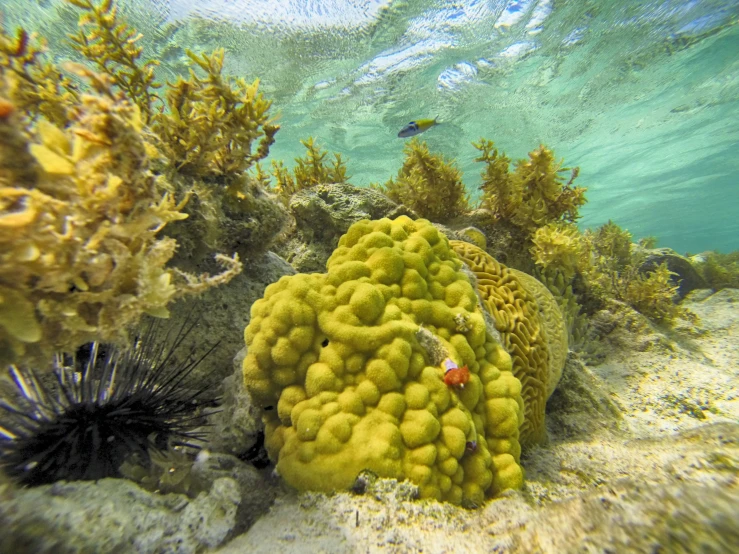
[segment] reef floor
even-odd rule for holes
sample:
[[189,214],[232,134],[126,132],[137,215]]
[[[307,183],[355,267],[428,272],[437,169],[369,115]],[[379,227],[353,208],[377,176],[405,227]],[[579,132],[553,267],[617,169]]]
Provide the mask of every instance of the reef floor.
[[291,552],[296,553],[351,553],[632,552],[739,552],[739,357],[739,290],[727,289],[715,294],[696,290],[683,304],[700,318],[697,322],[683,322],[670,332],[653,327],[633,313],[603,322],[601,364],[592,367],[571,355],[561,384],[548,403],[549,443],[525,452],[526,486],[473,511],[444,504],[411,500],[409,488],[391,481],[379,481],[363,494],[280,494],[271,509],[244,534],[217,550],[218,554]]
[[694,290],[683,304],[699,318],[670,330],[654,327],[641,315],[623,306],[596,313],[590,321],[599,341],[587,359],[571,353],[559,386],[547,404],[548,443],[524,451],[525,486],[473,510],[414,498],[414,486],[385,479],[371,482],[363,493],[295,494],[268,475],[228,454],[211,454],[195,464],[191,475],[197,494],[157,494],[124,479],[65,483],[22,489],[0,482],[0,553],[78,553],[87,552],[263,554],[459,553],[506,553],[739,552],[739,379],[739,289],[716,292]]

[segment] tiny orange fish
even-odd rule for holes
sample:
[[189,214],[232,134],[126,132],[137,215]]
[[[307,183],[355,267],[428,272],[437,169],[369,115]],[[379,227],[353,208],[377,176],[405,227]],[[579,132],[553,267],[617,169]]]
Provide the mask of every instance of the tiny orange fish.
[[454,387],[464,388],[464,386],[469,380],[470,375],[467,365],[459,367],[455,362],[448,358],[444,362],[445,372],[444,381],[447,386]]

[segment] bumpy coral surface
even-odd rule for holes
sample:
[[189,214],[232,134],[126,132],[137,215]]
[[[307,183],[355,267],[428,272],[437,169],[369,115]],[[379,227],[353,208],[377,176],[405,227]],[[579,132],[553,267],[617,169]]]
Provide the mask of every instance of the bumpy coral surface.
[[546,402],[549,392],[550,368],[550,356],[544,323],[540,317],[540,308],[535,296],[511,270],[498,262],[483,250],[466,242],[452,240],[450,244],[459,257],[465,261],[477,278],[477,287],[489,312],[493,315],[496,327],[506,348],[512,357],[514,373],[521,383],[525,409],[525,418],[520,430],[520,440],[522,445],[540,442],[546,439],[544,419]]
[[[328,274],[300,274],[283,278],[266,289],[264,298],[252,304],[251,321],[244,334],[249,350],[243,364],[244,383],[255,403],[264,409],[266,445],[279,473],[297,489],[330,491],[350,487],[363,469],[381,476],[409,480],[418,485],[423,497],[477,506],[486,496],[521,486],[523,477],[519,462],[519,428],[524,417],[520,381],[513,375],[511,357],[487,330],[476,293],[448,241],[427,221],[400,217],[394,220],[362,221],[352,225],[327,263]],[[456,365],[469,368],[469,381],[463,387],[446,385],[438,351],[428,348],[428,335]]]

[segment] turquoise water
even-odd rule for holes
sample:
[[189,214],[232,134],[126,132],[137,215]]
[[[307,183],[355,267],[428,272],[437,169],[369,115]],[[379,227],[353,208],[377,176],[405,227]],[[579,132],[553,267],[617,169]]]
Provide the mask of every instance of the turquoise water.
[[[271,151],[273,159],[290,160],[304,151],[299,141],[312,135],[322,146],[345,156],[354,185],[385,181],[401,167],[403,143],[395,134],[410,119],[438,116],[443,123],[422,135],[431,148],[457,160],[473,199],[477,194],[479,171],[470,142],[484,135],[513,158],[520,158],[543,142],[581,172],[577,183],[589,189],[580,225],[588,228],[612,219],[639,237],[657,235],[660,244],[684,252],[739,250],[739,3],[728,1],[491,1],[267,0],[196,1],[128,0],[122,4],[131,21],[143,34],[148,54],[162,61],[160,79],[170,79],[184,70],[184,48],[207,50],[224,45],[227,51],[227,71],[248,78],[259,77],[283,126]],[[73,54],[60,42],[64,25],[75,24],[54,1],[7,1],[7,23],[25,22],[45,34],[60,57]]]

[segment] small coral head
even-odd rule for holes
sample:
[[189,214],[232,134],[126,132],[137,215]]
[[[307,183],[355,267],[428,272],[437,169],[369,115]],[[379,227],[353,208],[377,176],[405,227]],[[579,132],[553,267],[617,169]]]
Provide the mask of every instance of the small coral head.
[[447,386],[454,387],[464,388],[464,385],[469,381],[470,375],[467,365],[460,367],[454,362],[448,358],[444,362],[445,370],[444,381]]

